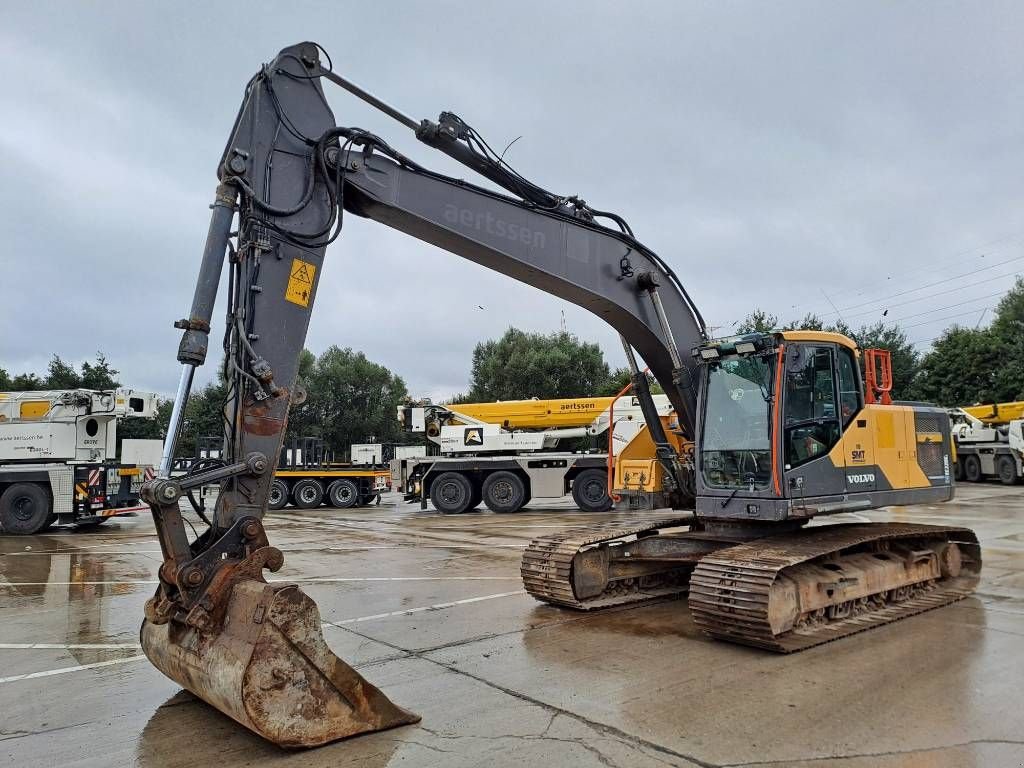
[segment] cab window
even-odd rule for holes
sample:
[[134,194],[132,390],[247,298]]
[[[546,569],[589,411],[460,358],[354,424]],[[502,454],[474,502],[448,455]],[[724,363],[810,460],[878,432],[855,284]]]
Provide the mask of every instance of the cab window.
[[785,463],[788,469],[824,455],[836,444],[841,433],[840,423],[836,402],[836,387],[833,347],[802,344],[794,344],[787,350],[784,403],[784,431]]

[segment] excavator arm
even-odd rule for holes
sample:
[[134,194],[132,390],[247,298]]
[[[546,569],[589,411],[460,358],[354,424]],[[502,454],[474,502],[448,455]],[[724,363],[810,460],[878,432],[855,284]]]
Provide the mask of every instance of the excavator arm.
[[[152,509],[163,554],[157,593],[147,604],[141,642],[148,657],[167,675],[251,729],[282,745],[305,746],[414,721],[329,651],[322,638],[315,604],[293,585],[265,584],[261,572],[280,569],[284,557],[269,544],[262,522],[291,404],[302,395],[296,391],[297,366],[322,273],[327,246],[340,235],[347,214],[369,218],[591,310],[619,331],[659,454],[680,492],[692,494],[692,469],[683,465],[667,440],[633,351],[637,350],[676,408],[683,431],[693,438],[696,419],[696,372],[688,351],[705,340],[704,323],[670,266],[634,237],[622,217],[593,209],[579,198],[555,195],[526,180],[494,155],[474,130],[449,112],[437,121],[414,121],[324,67],[316,44],[288,47],[251,79],[218,169],[219,183],[190,315],[175,324],[184,331],[177,355],[183,366],[158,477],[142,491]],[[195,369],[205,361],[214,306],[224,272],[228,283],[223,377],[227,385],[223,462],[206,462],[184,478],[170,478],[170,469]],[[500,193],[425,169],[365,130],[338,127],[321,88],[323,78],[340,84],[415,130],[418,138],[478,172],[506,191]],[[210,482],[220,484],[216,507],[206,531],[190,542],[178,505],[183,493]],[[314,723],[296,713],[312,708],[328,713]]]

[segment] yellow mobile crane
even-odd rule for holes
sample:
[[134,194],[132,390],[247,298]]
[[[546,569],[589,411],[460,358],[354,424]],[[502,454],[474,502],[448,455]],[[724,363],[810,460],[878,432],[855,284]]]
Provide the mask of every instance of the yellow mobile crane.
[[[615,397],[541,399],[438,405],[423,400],[399,407],[399,418],[406,431],[422,433],[439,448],[441,455],[401,459],[392,472],[407,501],[419,501],[424,509],[429,498],[441,514],[458,514],[475,509],[482,501],[493,512],[516,513],[533,499],[555,499],[570,493],[580,510],[599,513],[612,508],[610,481],[613,456],[628,445],[645,423],[643,409],[635,396]],[[608,452],[557,451],[560,440],[600,436],[608,433]],[[670,414],[672,406],[666,395],[654,395],[652,399],[657,416]],[[652,448],[647,457],[655,456]]]
[[985,424],[998,425],[1005,425],[1015,420],[1024,419],[1024,400],[1011,402],[969,406],[964,406],[959,409]]

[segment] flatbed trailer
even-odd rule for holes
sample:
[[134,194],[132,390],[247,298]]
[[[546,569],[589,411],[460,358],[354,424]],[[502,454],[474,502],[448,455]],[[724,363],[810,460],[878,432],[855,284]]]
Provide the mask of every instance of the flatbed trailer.
[[290,504],[301,509],[315,508],[323,504],[333,507],[344,508],[360,507],[380,502],[380,495],[391,487],[391,475],[388,467],[345,466],[326,466],[282,469],[277,470],[270,492],[269,508],[274,510],[281,509]]
[[509,455],[420,457],[400,460],[400,489],[406,502],[419,501],[422,509],[426,509],[428,499],[441,514],[459,514],[472,511],[483,502],[492,511],[504,513],[518,512],[532,500],[561,498],[570,493],[582,511],[599,512],[610,510],[612,504],[608,491],[607,454],[599,453],[539,452],[541,453]]

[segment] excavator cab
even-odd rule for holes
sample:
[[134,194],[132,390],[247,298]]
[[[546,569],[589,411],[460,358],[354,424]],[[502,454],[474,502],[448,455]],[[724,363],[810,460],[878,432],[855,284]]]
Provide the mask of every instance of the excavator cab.
[[944,501],[951,497],[950,454],[952,447],[948,423],[937,408],[887,404],[864,390],[855,342],[840,334],[814,331],[792,331],[775,333],[757,333],[707,342],[692,351],[703,367],[697,458],[697,515],[712,518],[778,521],[866,509],[885,503]]

